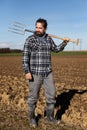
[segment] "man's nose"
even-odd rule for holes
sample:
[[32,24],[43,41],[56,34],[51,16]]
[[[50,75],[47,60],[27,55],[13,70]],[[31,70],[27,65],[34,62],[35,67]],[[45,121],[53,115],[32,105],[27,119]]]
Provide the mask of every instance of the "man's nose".
[[39,28],[36,28],[36,31],[39,31]]

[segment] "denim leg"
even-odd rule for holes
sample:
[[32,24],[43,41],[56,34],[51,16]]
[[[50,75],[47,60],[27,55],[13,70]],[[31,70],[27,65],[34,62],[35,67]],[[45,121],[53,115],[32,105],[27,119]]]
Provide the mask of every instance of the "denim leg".
[[[33,80],[31,81],[29,81],[29,95],[28,99],[29,109],[36,109],[35,108],[35,104],[36,105],[39,94],[40,88],[42,84],[42,78],[40,76],[34,75],[33,76]],[[33,108],[33,107],[34,107],[34,108]]]
[[54,82],[52,73],[51,73],[46,77],[45,77],[43,82],[44,84],[45,94],[46,98],[46,102],[49,104],[55,104],[56,100],[55,102],[56,92]]

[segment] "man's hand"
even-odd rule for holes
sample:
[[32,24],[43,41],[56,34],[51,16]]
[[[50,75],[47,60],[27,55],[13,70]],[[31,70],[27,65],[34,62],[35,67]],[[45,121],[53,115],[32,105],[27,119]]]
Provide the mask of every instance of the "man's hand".
[[65,37],[63,41],[67,43],[68,41],[69,43],[70,39],[69,37]]
[[31,80],[32,78],[32,74],[30,73],[28,73],[25,75],[27,80]]

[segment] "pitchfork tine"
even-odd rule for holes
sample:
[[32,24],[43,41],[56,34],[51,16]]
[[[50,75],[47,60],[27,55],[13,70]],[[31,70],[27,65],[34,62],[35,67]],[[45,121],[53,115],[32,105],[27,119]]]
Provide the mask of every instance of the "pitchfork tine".
[[25,24],[18,22],[14,21],[16,22],[13,22],[21,26],[27,26]]
[[20,26],[14,23],[13,26],[23,29],[25,27],[21,26]]
[[8,28],[12,30],[24,32],[23,30],[11,27]]
[[16,32],[17,31],[7,30],[13,33],[20,34],[20,35],[24,35],[24,33]]

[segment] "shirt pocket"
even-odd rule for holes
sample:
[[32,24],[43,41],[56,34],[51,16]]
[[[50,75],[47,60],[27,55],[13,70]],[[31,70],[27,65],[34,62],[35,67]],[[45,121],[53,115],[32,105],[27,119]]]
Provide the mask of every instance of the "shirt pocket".
[[39,43],[32,43],[32,46],[31,51],[37,53],[39,50]]

